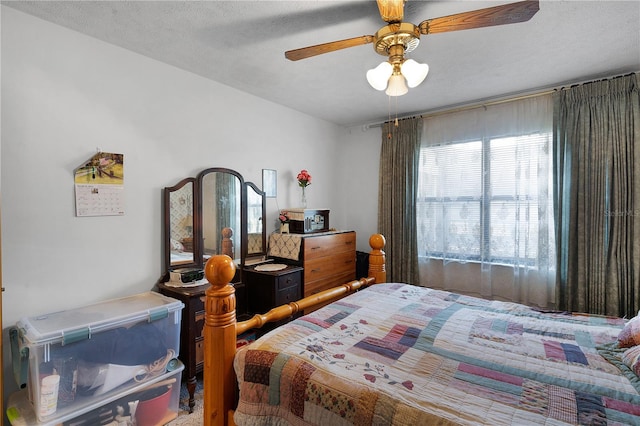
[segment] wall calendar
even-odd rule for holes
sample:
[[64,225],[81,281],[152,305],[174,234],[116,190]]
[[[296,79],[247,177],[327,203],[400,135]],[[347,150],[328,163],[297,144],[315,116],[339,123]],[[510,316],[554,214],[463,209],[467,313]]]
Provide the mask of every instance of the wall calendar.
[[76,216],[119,216],[124,215],[124,155],[120,154],[100,152],[74,171],[76,211]]

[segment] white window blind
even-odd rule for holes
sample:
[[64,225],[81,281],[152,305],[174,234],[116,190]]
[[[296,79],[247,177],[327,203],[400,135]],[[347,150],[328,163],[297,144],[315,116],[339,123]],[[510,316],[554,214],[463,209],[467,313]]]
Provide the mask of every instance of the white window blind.
[[[549,103],[540,106],[538,101],[510,107],[503,105],[491,110],[472,111],[438,121],[426,120],[423,145],[421,149],[417,215],[419,256],[449,260],[468,261],[529,267],[548,266],[555,258],[553,239],[551,128],[551,112]],[[526,112],[531,109],[539,114]]]

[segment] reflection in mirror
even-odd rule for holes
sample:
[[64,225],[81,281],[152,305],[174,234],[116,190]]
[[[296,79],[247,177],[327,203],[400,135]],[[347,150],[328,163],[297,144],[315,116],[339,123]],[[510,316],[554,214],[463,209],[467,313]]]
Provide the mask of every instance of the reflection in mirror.
[[[180,268],[192,268],[201,269],[209,257],[216,254],[225,254],[230,256],[238,266],[247,264],[247,258],[253,263],[263,261],[266,256],[266,227],[264,221],[266,214],[266,194],[252,182],[245,183],[243,177],[236,171],[225,168],[209,168],[200,172],[195,178],[191,177],[181,180],[176,186],[164,188],[165,256],[166,272]],[[243,282],[240,269],[233,282],[239,283]]]
[[203,261],[216,254],[227,254],[239,264],[242,252],[241,235],[241,217],[242,179],[238,174],[230,170],[222,169],[209,169],[202,172],[199,176],[201,199],[202,230],[201,241],[203,249]]
[[264,221],[266,209],[265,202],[265,193],[260,190],[251,182],[247,182],[246,186],[247,192],[247,251],[247,256],[251,256],[266,255],[266,238]]
[[169,246],[165,248],[166,263],[171,268],[180,267],[195,266],[194,243],[193,245],[194,231],[194,178],[187,178],[178,183],[176,186],[165,188],[165,217],[166,225],[165,232],[167,232],[166,244]]

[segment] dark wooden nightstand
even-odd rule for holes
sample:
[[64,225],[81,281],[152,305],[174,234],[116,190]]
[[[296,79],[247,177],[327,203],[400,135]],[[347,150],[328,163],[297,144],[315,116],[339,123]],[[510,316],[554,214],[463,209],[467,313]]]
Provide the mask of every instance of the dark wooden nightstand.
[[[278,306],[301,299],[303,291],[302,287],[303,277],[303,267],[288,265],[286,268],[278,271],[256,271],[254,267],[247,268],[243,271],[247,293],[248,305],[249,314],[265,313],[271,309]],[[272,324],[268,324],[260,330],[259,335],[263,334],[268,331],[293,319],[292,317]],[[295,317],[300,316],[298,313]]]
[[[183,302],[185,306],[182,311],[181,326],[180,349],[179,357],[185,366],[184,373],[187,379],[187,387],[189,394],[189,409],[191,413],[195,404],[194,397],[197,383],[196,374],[203,371],[204,363],[204,342],[203,329],[205,318],[205,310],[204,306],[205,292],[209,288],[209,284],[192,287],[172,287],[162,283],[158,283],[158,289],[160,293]],[[239,321],[247,319],[246,288],[242,282],[233,282],[236,292],[236,314]],[[237,270],[234,281],[238,279],[240,275]]]
[[179,300],[183,302],[185,306],[182,313],[181,326],[180,351],[179,357],[185,366],[185,370],[187,381],[187,387],[190,395],[189,404],[190,412],[192,412],[195,402],[194,396],[197,382],[195,375],[203,370],[204,360],[204,340],[203,331],[205,311],[204,308],[205,290],[210,286],[208,284],[195,287],[172,287],[168,286],[163,283],[159,283],[158,286],[160,293]]

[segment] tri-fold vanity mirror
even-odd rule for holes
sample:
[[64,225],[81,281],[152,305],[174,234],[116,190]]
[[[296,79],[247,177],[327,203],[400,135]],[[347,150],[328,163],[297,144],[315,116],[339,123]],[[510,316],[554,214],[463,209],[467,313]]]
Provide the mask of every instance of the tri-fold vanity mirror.
[[209,168],[201,171],[196,177],[186,177],[173,186],[164,188],[164,237],[165,269],[158,288],[161,293],[179,300],[185,304],[182,314],[180,358],[184,363],[190,397],[189,404],[191,411],[195,404],[196,374],[204,367],[204,337],[202,331],[204,323],[204,307],[203,296],[208,286],[206,279],[202,279],[204,265],[211,256],[218,254],[228,254],[236,262],[236,274],[232,281],[236,297],[236,314],[239,319],[248,318],[248,298],[243,267],[251,263],[257,263],[266,256],[266,233],[264,220],[266,211],[265,194],[255,184],[245,181],[238,172],[225,168]]
[[[234,260],[241,275],[242,266],[255,259],[263,258],[266,254],[266,233],[264,221],[266,209],[264,193],[253,182],[246,182],[238,172],[225,168],[209,168],[202,171],[196,176],[183,179],[174,186],[164,188],[165,256],[165,276],[170,272],[178,270],[202,269],[208,258],[217,254],[227,254]],[[237,273],[236,280],[242,279]]]

